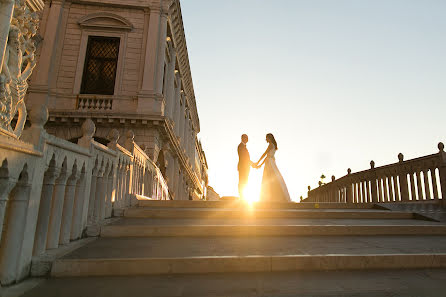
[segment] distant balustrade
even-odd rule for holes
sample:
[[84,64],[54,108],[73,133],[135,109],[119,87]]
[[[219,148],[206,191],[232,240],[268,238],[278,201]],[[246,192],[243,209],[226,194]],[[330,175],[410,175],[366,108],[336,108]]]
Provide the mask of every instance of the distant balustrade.
[[446,156],[443,143],[438,143],[439,153],[405,161],[402,154],[397,155],[399,162],[392,164],[375,168],[375,162],[371,161],[369,170],[353,173],[348,169],[347,175],[339,179],[332,178],[332,182],[322,185],[312,190],[309,187],[308,198],[303,202],[327,202],[350,203],[368,203],[429,202],[434,202],[442,205],[446,207],[445,199],[442,199],[446,190]]
[[87,110],[85,111],[94,110],[101,111],[112,110],[113,108],[113,97],[111,96],[88,95],[87,95],[78,95],[76,99],[76,109],[79,110]]
[[137,198],[165,200],[169,199],[167,184],[158,168],[134,141],[127,139],[126,143],[130,147],[123,147],[118,144],[119,134],[117,130],[111,130],[109,137],[110,143],[106,146],[94,141],[95,126],[92,120],[88,119],[82,124],[82,135],[77,144],[72,143],[48,134],[43,127],[48,118],[48,111],[44,106],[30,111],[31,126],[24,131],[20,141],[13,137],[0,136],[0,232],[1,236],[0,241],[0,285],[9,285],[29,275],[32,259],[44,255],[46,251],[58,248],[86,236],[85,230],[91,226],[100,226],[115,214],[121,214],[123,209],[130,207]]

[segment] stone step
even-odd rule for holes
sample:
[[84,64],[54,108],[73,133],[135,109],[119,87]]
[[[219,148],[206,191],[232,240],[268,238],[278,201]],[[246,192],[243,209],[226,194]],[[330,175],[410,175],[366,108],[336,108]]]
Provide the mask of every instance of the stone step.
[[147,226],[198,226],[202,225],[223,226],[238,226],[249,225],[262,226],[303,225],[307,226],[322,225],[345,225],[349,226],[358,225],[376,225],[380,226],[395,225],[405,225],[403,226],[416,225],[443,226],[446,225],[444,222],[440,222],[416,219],[375,219],[313,219],[291,218],[258,218],[254,217],[242,218],[231,218],[227,219],[223,218],[171,218],[167,219],[153,218],[137,218],[122,217],[112,220],[109,225],[127,226],[125,225],[138,226],[142,225]]
[[123,276],[119,277],[57,278],[46,280],[22,297],[77,297],[81,296],[112,297],[130,296],[135,297],[189,297],[208,297],[212,296],[239,297],[288,297],[292,296],[307,297],[364,297],[417,296],[444,297],[444,292],[446,276],[446,269],[415,269],[411,270],[397,269],[389,270],[364,270],[328,271],[296,271],[253,273],[184,274],[172,275]]
[[249,272],[313,271],[346,270],[391,269],[417,269],[446,268],[446,253],[434,254],[374,254],[352,255],[298,255],[276,256],[242,256],[208,257],[168,258],[128,258],[106,259],[67,259],[55,261],[52,268],[51,276],[56,277],[117,276],[173,274],[208,273]]
[[160,208],[139,207],[124,210],[124,217],[133,218],[188,218],[223,218],[227,219],[234,218],[291,218],[324,219],[410,219],[414,218],[414,213],[397,211],[362,209],[364,210],[338,209],[320,209],[316,210],[304,209],[274,209],[270,210],[262,209],[233,209],[227,208],[223,209],[215,208]]
[[442,225],[437,226],[431,225],[331,225],[237,225],[225,225],[221,226],[215,225],[179,225],[175,226],[169,225],[161,226],[139,225],[113,225],[101,227],[100,237],[159,237],[210,236],[342,236],[353,235],[358,236],[381,235],[446,235],[446,226]]
[[151,208],[159,207],[163,208],[167,207],[182,208],[245,208],[268,209],[367,209],[378,208],[375,204],[371,203],[357,204],[335,203],[282,203],[276,202],[272,203],[268,202],[259,202],[249,203],[242,201],[202,201],[180,200],[167,200],[163,201],[157,200],[139,200],[139,206],[144,207],[153,207]]
[[446,236],[413,236],[335,236],[267,237],[181,237],[123,238],[101,238],[75,251],[54,263],[52,269],[52,275],[56,277],[79,276],[107,276],[187,273],[283,271],[302,270],[380,269],[433,268],[446,267]]

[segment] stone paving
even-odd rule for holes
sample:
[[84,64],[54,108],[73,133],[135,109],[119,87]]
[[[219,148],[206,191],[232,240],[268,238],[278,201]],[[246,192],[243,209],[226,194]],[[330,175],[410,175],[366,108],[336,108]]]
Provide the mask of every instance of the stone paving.
[[23,295],[23,297],[91,297],[120,297],[124,296],[135,297],[275,297],[438,297],[444,297],[446,290],[446,269],[430,270],[395,270],[307,272],[255,273],[235,273],[196,275],[178,275],[123,277],[103,277],[52,279],[45,282]]

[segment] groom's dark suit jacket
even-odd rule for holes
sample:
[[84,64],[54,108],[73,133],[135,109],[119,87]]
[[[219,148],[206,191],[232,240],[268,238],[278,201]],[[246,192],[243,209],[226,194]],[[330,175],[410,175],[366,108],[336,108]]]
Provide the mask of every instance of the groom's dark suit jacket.
[[249,172],[251,166],[251,162],[250,155],[244,143],[240,143],[238,147],[238,152],[239,158],[238,169],[240,172],[247,171]]

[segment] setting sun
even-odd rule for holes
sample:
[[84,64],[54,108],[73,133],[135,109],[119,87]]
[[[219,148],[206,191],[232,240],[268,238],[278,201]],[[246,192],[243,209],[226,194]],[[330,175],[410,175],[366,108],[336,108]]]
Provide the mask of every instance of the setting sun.
[[251,170],[248,183],[244,191],[245,196],[245,200],[250,203],[259,201],[260,197],[261,186],[262,176],[262,171],[260,170]]

